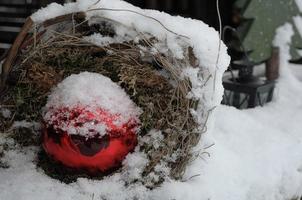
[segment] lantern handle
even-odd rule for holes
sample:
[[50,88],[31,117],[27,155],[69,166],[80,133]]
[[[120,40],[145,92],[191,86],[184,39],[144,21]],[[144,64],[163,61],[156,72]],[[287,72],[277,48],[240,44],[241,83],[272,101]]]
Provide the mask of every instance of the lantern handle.
[[248,61],[250,61],[250,59],[245,48],[244,49],[243,43],[239,35],[237,30],[234,28],[228,25],[226,25],[225,27],[224,25],[223,32],[222,36],[223,34],[222,40],[225,41],[225,34],[227,30],[229,30],[233,32],[233,34],[234,32],[240,44],[240,48],[241,48],[244,54]]

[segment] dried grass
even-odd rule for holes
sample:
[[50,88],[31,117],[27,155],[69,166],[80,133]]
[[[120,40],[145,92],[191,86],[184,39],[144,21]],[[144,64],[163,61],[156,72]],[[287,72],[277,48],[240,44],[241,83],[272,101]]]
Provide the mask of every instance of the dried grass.
[[[194,157],[191,150],[198,142],[200,138],[200,133],[195,132],[197,125],[190,113],[190,109],[194,109],[197,103],[186,98],[191,86],[188,80],[180,78],[181,66],[187,62],[192,63],[192,52],[188,49],[188,57],[183,60],[177,60],[172,57],[168,57],[159,53],[153,54],[148,50],[142,55],[138,44],[133,42],[117,43],[102,48],[83,41],[81,37],[88,33],[84,27],[84,31],[74,33],[76,34],[52,32],[52,36],[29,46],[18,58],[18,63],[10,74],[9,81],[10,88],[1,98],[1,104],[9,106],[14,113],[12,118],[4,122],[4,129],[9,127],[14,120],[41,121],[41,110],[51,89],[64,78],[72,74],[84,71],[96,72],[105,75],[125,89],[131,98],[144,111],[140,117],[141,123],[141,136],[146,135],[152,129],[161,130],[164,137],[159,148],[155,148],[152,144],[143,144],[140,149],[148,154],[150,161],[143,173],[144,177],[153,172],[156,165],[170,157],[177,152],[176,160],[167,162],[171,170],[170,176],[176,179],[181,179],[187,165]],[[142,35],[139,45],[147,49],[154,48],[155,39]],[[168,77],[161,75],[164,70]]]

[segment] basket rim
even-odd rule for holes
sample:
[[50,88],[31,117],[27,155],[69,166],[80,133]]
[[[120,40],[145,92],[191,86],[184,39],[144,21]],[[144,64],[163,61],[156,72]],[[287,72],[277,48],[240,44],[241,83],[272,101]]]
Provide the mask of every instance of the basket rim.
[[[12,45],[6,53],[0,58],[0,62],[3,61],[2,68],[0,72],[0,93],[5,90],[8,75],[12,69],[12,68],[16,61],[16,58],[21,49],[25,45],[23,44],[28,44],[26,46],[30,45],[30,42],[33,42],[33,37],[37,37],[35,36],[29,37],[29,32],[35,24],[35,22],[31,19],[30,15],[29,17],[27,17],[25,22],[23,26],[14,41]],[[76,12],[72,13],[58,16],[47,20],[43,22],[39,23],[44,29],[52,25],[63,22],[63,21],[72,20],[79,19],[77,20],[85,19],[86,17],[86,13],[84,12]],[[34,39],[39,39],[42,37]]]

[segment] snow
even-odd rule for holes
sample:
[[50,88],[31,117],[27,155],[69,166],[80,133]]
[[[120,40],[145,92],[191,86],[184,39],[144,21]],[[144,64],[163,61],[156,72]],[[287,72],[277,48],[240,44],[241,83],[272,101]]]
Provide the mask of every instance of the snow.
[[11,116],[11,111],[9,109],[5,108],[1,108],[1,105],[0,107],[0,114],[5,118],[10,118]]
[[153,129],[149,131],[147,135],[142,138],[140,138],[140,142],[143,143],[152,143],[153,147],[156,149],[158,149],[162,144],[159,142],[161,141],[165,138],[164,137],[161,132],[162,131]]
[[[89,134],[93,134],[97,133],[101,136],[105,135],[110,127],[105,123],[106,119],[97,123],[85,119],[90,117],[85,115],[88,112],[96,116],[101,115],[106,111],[110,114],[103,116],[112,119],[114,125],[121,126],[131,121],[139,123],[139,115],[141,114],[141,110],[130,100],[130,98],[122,88],[107,77],[97,73],[83,72],[82,73],[69,76],[56,86],[48,98],[47,103],[44,109],[44,113],[43,120],[49,125],[53,125],[55,129],[59,129],[73,135],[80,135],[89,137]],[[77,111],[80,110],[80,115],[68,121],[58,120],[58,117],[62,119],[71,116],[73,111]],[[79,123],[83,123],[80,127],[75,125]],[[89,131],[93,128],[94,132]]]
[[[295,68],[295,73],[291,72],[293,65],[288,64],[282,66],[281,72],[282,76],[278,82],[274,101],[262,107],[246,110],[239,110],[226,106],[221,106],[217,109],[215,127],[213,131],[204,135],[203,140],[196,149],[201,149],[214,143],[215,145],[207,150],[211,154],[211,158],[204,154],[193,162],[187,171],[184,178],[185,182],[170,180],[165,182],[161,187],[151,191],[139,184],[134,184],[129,188],[124,186],[125,182],[119,177],[127,175],[117,174],[107,177],[103,180],[90,180],[82,178],[71,184],[64,184],[45,175],[41,169],[37,169],[35,163],[37,148],[13,149],[6,152],[3,160],[11,166],[7,169],[0,169],[0,199],[11,200],[23,198],[24,200],[49,199],[65,200],[96,199],[121,200],[134,198],[143,199],[155,199],[159,200],[174,199],[179,200],[183,199],[198,200],[208,199],[249,200],[279,200],[290,199],[296,196],[302,195],[302,138],[301,131],[302,109],[302,81],[297,80],[296,75],[302,76],[302,69]],[[140,165],[145,162],[145,154],[138,158],[129,155],[129,159],[125,161],[132,165]],[[134,170],[131,176],[139,174]],[[4,139],[4,135],[0,135],[0,141]]]
[[[166,45],[176,58],[182,58],[184,55],[184,50],[183,46],[187,45],[193,47],[193,51],[199,61],[200,70],[198,71],[203,73],[203,78],[199,76],[199,80],[196,82],[191,79],[193,88],[199,88],[201,92],[192,93],[201,101],[200,105],[205,106],[208,110],[220,103],[223,90],[221,83],[215,85],[215,94],[213,95],[214,79],[213,75],[217,67],[217,80],[221,81],[222,75],[229,63],[230,59],[226,52],[226,47],[223,43],[221,50],[218,66],[216,66],[217,53],[219,44],[219,34],[212,28],[200,21],[181,17],[179,16],[171,16],[165,13],[153,10],[143,10],[133,6],[123,1],[113,0],[103,0],[91,8],[101,8],[104,10],[94,10],[90,8],[95,2],[95,1],[79,0],[79,10],[92,10],[87,12],[87,18],[93,18],[94,16],[98,16],[108,18],[121,24],[124,26],[117,26],[116,31],[125,36],[130,34],[134,37],[140,33],[148,33],[162,41],[166,41]],[[205,87],[201,87],[201,86],[212,73],[212,79],[207,83]],[[136,31],[136,33],[132,33],[131,31],[124,31],[125,27],[130,27]],[[122,10],[128,10],[135,11],[135,13],[126,11]],[[186,29],[182,28],[184,24],[186,24]],[[122,32],[118,30],[123,29]]]
[[[10,140],[0,133],[0,146],[8,142],[10,147],[0,161],[9,165],[8,169],[0,169],[0,199],[10,200],[19,199],[30,200],[47,199],[68,200],[95,199],[118,200],[146,199],[153,200],[181,199],[196,200],[278,200],[291,199],[302,195],[302,136],[301,132],[302,110],[302,68],[287,63],[289,46],[292,35],[292,28],[291,24],[286,24],[278,29],[273,45],[281,47],[281,76],[278,81],[274,101],[262,107],[245,110],[238,110],[231,107],[219,105],[211,119],[210,126],[214,129],[204,134],[201,141],[194,150],[200,152],[200,156],[195,159],[187,169],[183,179],[179,181],[167,179],[160,187],[150,190],[139,183],[131,183],[132,179],[141,175],[141,171],[147,163],[147,155],[137,150],[133,154],[129,154],[123,164],[123,170],[101,180],[91,180],[84,178],[80,178],[72,184],[65,184],[46,176],[42,170],[36,167],[35,161],[38,149],[35,147],[21,148]],[[200,61],[200,70],[187,67],[182,75],[190,77],[193,84],[193,89],[189,95],[190,98],[199,98],[207,109],[217,105],[221,101],[222,88],[221,84],[215,84],[212,77],[206,86],[202,87],[209,77],[214,74],[216,68],[215,64],[218,47],[218,34],[211,28],[200,22],[179,17],[173,18],[166,14],[155,11],[138,9],[122,1],[114,0],[101,0],[98,6],[114,8],[132,9],[156,18],[175,32],[188,36],[191,39],[184,39],[166,30],[155,21],[132,13],[96,11],[90,13],[105,16],[130,26],[134,26],[137,31],[147,32],[168,42],[168,47],[175,50],[174,54],[181,57],[183,48],[177,48],[187,43],[194,47],[194,52]],[[63,90],[54,90],[56,95],[50,96],[51,103],[45,108],[58,105],[57,97],[67,105],[76,105],[78,101],[63,97],[73,95],[88,105],[97,103],[93,97],[101,98],[105,94],[112,95],[110,90],[103,85],[95,83],[105,83],[116,89],[122,95],[121,89],[104,78],[99,79],[93,76],[85,80],[76,80],[77,74],[66,80],[68,87],[63,83],[57,87]],[[51,5],[33,16],[34,21],[40,19],[45,15],[43,20],[68,12],[67,8],[63,7],[61,11],[51,13]],[[229,60],[223,44],[217,74],[217,80],[221,82],[221,76]],[[87,10],[95,1],[83,0],[73,4],[77,10]],[[154,136],[160,130],[152,130],[149,137],[153,145],[158,145],[155,140],[160,139],[160,135]],[[163,162],[155,167],[161,174],[169,171]],[[105,90],[88,87],[91,80],[95,81],[93,85]],[[82,84],[90,89],[78,89],[74,91],[66,88],[80,88]],[[120,31],[120,35],[126,34],[126,28],[122,25]],[[106,107],[120,113],[118,105],[115,107]],[[154,174],[150,174],[146,179],[159,178]],[[108,106],[105,100],[97,105]],[[214,83],[217,87],[213,96],[213,89]],[[203,77],[196,76],[201,72]],[[182,28],[185,23],[187,28]],[[177,40],[177,44],[172,43]]]
[[[294,17],[293,18],[293,19],[295,26],[297,29],[300,35],[302,35],[302,17],[300,16],[296,16]],[[301,4],[302,6],[302,3]]]
[[21,121],[15,121],[12,126],[11,128],[13,129],[22,128],[33,128],[37,130],[40,128],[40,123],[34,122],[23,121],[25,120]]
[[302,0],[295,0],[296,3],[300,11],[301,13],[302,11]]
[[[30,17],[36,23],[40,23],[45,20],[64,14],[82,11],[86,13],[86,17],[89,23],[101,22],[105,19],[113,23],[114,29],[117,34],[116,38],[110,38],[97,34],[83,38],[85,40],[97,45],[106,45],[112,43],[113,41],[117,42],[131,40],[138,41],[142,34],[157,38],[159,42],[155,45],[154,52],[157,53],[169,54],[166,56],[172,56],[176,59],[180,59],[186,56],[189,47],[193,47],[193,52],[199,62],[199,66],[196,70],[191,66],[183,66],[186,70],[192,73],[183,73],[190,79],[192,86],[192,92],[187,96],[198,100],[199,104],[196,111],[191,112],[196,115],[197,122],[200,124],[200,129],[204,129],[205,120],[210,111],[214,108],[221,102],[223,93],[223,87],[221,83],[223,73],[226,69],[230,61],[230,57],[228,56],[226,46],[220,41],[218,33],[215,29],[200,21],[179,16],[172,16],[168,14],[154,10],[145,10],[141,9],[121,0],[104,0],[100,1],[92,0],[79,0],[75,3],[72,3],[62,7],[56,4],[51,4],[45,8],[38,11]],[[216,63],[220,42],[221,42],[220,54],[217,66]]]
[[128,182],[129,182],[140,179],[142,174],[143,170],[148,163],[149,161],[146,154],[138,151],[138,149],[136,149],[135,153],[129,154],[127,156],[123,163],[124,169],[125,169],[123,173],[124,179],[128,180]]
[[[153,10],[144,10],[121,0],[104,0],[100,1],[92,0],[78,0],[76,3],[61,7],[53,3],[47,7],[36,12],[32,17],[33,21],[38,24],[49,18],[73,12],[85,12],[87,21],[90,25],[96,23],[102,25],[107,22],[114,31],[115,36],[111,38],[100,33],[96,33],[92,35],[83,37],[82,39],[96,45],[103,46],[114,42],[133,41],[140,49],[142,54],[147,53],[162,55],[166,56],[173,65],[178,76],[184,79],[190,80],[191,90],[187,93],[187,98],[194,99],[198,104],[195,108],[190,110],[198,126],[195,131],[201,133],[206,130],[210,131],[213,117],[211,115],[216,107],[221,102],[223,93],[222,78],[224,72],[229,65],[230,59],[226,47],[220,39],[218,33],[215,29],[200,21],[178,16],[174,16],[161,12]],[[91,127],[84,126],[82,131],[76,126],[69,127],[69,123],[64,123],[59,125],[61,130],[69,132],[69,134],[77,134],[84,135]],[[161,163],[156,167],[158,174],[165,175],[165,178],[169,179],[167,175],[169,170],[165,163]],[[141,48],[139,41],[147,39],[155,39],[155,44],[150,47]],[[52,120],[53,114],[46,114],[45,121],[51,121],[50,124],[57,128],[56,122]],[[196,66],[192,66],[189,57],[193,55],[196,59]],[[88,86],[81,83],[83,86],[75,87],[79,92]],[[69,89],[61,93],[66,95],[69,101],[72,95],[68,94]],[[173,73],[169,72],[169,78],[173,80]],[[156,176],[152,177],[146,177],[147,182]],[[99,132],[104,132],[101,127],[99,127]],[[53,106],[47,106],[51,111]],[[159,145],[150,141],[156,147]],[[132,171],[125,166],[126,171]],[[123,177],[121,178],[128,182],[127,178]],[[54,105],[60,103],[55,101]],[[127,105],[119,103],[124,107]],[[114,103],[112,109],[116,108]],[[61,102],[67,99],[60,99]],[[186,25],[185,29],[182,27]]]
[[[7,139],[4,135],[0,135],[0,144],[9,143],[11,148],[5,152],[5,156],[0,160],[10,165],[9,169],[0,169],[0,199],[11,200],[17,199],[32,200],[41,199],[50,200],[55,199],[60,200],[103,199],[112,200],[141,199],[158,200],[175,199],[206,200],[210,199],[225,200],[278,200],[291,199],[302,195],[302,138],[301,131],[302,109],[302,81],[298,79],[302,74],[302,68],[288,63],[282,60],[281,77],[278,81],[276,92],[273,102],[254,109],[240,110],[226,106],[219,106],[215,115],[216,119],[214,130],[210,133],[205,134],[202,141],[196,149],[204,149],[208,145],[216,144],[207,150],[210,156],[203,154],[195,160],[186,172],[184,181],[167,180],[162,186],[151,191],[140,184],[132,184],[128,187],[125,186],[126,182],[120,177],[132,178],[140,175],[140,171],[147,160],[146,155],[130,154],[124,162],[124,167],[129,166],[133,171],[123,170],[132,173],[126,174],[117,173],[102,180],[91,180],[82,177],[72,184],[64,184],[45,175],[42,170],[36,167],[35,163],[37,148],[20,148]],[[285,51],[290,41],[290,27],[286,24],[278,30],[275,45],[281,46],[282,58],[283,60],[289,54]]]
[[128,41],[123,38],[118,36],[112,37],[107,36],[103,36],[100,34],[94,33],[93,35],[87,36],[86,36],[83,38],[84,40],[93,44],[95,44],[99,46],[106,46],[110,44],[118,42],[121,43],[125,41]]
[[[61,5],[56,3],[52,3],[48,5],[47,6],[47,7],[41,9],[34,13],[31,17],[32,20],[36,23],[40,23],[48,19],[50,19],[61,15],[68,14],[74,12],[76,12],[77,8],[77,4],[75,3],[67,3],[63,5]],[[48,11],[51,10],[51,12]]]

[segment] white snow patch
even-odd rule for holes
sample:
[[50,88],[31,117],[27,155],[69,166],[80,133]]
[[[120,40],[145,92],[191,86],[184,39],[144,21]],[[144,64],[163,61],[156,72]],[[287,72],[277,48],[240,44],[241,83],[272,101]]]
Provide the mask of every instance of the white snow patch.
[[[302,110],[302,81],[297,80],[291,71],[293,65],[287,64],[281,68],[281,77],[277,85],[275,98],[272,102],[264,106],[246,110],[238,110],[232,107],[220,106],[217,110],[215,127],[212,133],[205,134],[202,141],[196,149],[202,149],[206,146],[215,143],[215,145],[208,150],[211,155],[208,159],[205,154],[194,161],[187,171],[184,178],[185,182],[170,180],[165,181],[162,186],[151,191],[139,184],[132,184],[128,187],[124,186],[127,181],[120,177],[132,178],[141,173],[136,171],[128,176],[119,173],[106,177],[102,180],[91,180],[83,178],[72,184],[64,184],[45,175],[41,169],[37,168],[35,162],[38,149],[26,148],[21,151],[19,149],[6,151],[3,160],[11,167],[7,169],[0,169],[0,199],[11,200],[19,199],[28,200],[36,200],[40,199],[51,200],[71,200],[94,199],[121,200],[129,200],[133,199],[164,200],[170,199],[181,200],[185,199],[192,200],[224,199],[233,200],[278,200],[291,199],[302,195],[302,137],[301,132]],[[125,165],[136,166],[140,170],[147,158],[143,155],[128,155]],[[297,68],[294,73],[302,75],[302,69]],[[0,141],[5,140],[5,135],[0,133]],[[159,178],[153,174],[154,179]]]
[[123,180],[125,180],[128,182],[130,182],[134,180],[140,179],[142,175],[143,171],[145,167],[148,163],[149,161],[146,154],[138,151],[138,149],[135,149],[137,150],[133,153],[132,154],[128,154],[126,158],[123,162],[123,177],[124,175]]
[[299,16],[294,16],[293,19],[296,27],[299,32],[300,35],[302,35],[302,26],[301,28],[302,22],[302,17],[298,15]]
[[[91,128],[101,136],[104,135],[108,126],[101,122],[96,123],[88,121],[81,120],[82,114],[74,120],[75,123],[80,122],[85,123],[81,126],[77,126],[69,121],[64,121],[60,120],[55,116],[64,117],[68,117],[70,114],[70,110],[79,108],[83,108],[93,114],[98,115],[97,111],[100,109],[105,112],[109,112],[110,115],[117,116],[112,119],[114,124],[118,126],[125,124],[131,121],[139,122],[138,118],[141,113],[141,111],[130,99],[124,90],[118,85],[109,79],[109,78],[97,73],[83,72],[79,74],[70,76],[65,79],[55,87],[50,95],[49,95],[47,103],[44,109],[43,120],[49,124],[57,124],[55,128],[65,131],[69,134],[76,134],[84,136],[89,136]],[[64,113],[64,108],[70,109]],[[55,122],[59,120],[59,125]]]
[[104,36],[98,33],[94,33],[94,34],[89,36],[85,36],[83,39],[88,42],[89,42],[98,46],[106,46],[113,43],[121,43],[125,41],[126,41],[123,37],[117,36],[114,37]]
[[302,11],[302,0],[295,0],[296,3],[300,11],[301,13]]
[[48,5],[47,6],[47,7],[41,9],[31,15],[31,19],[36,23],[40,23],[45,21],[46,20],[62,15],[68,14],[70,13],[77,12],[77,8],[78,8],[76,3],[67,3],[63,5],[61,5],[56,3],[52,3]]
[[24,128],[32,128],[36,130],[39,130],[41,126],[40,123],[36,122],[30,122],[23,120],[21,121],[15,121],[12,126],[11,129]]
[[5,108],[1,108],[1,105],[0,107],[0,114],[5,118],[10,118],[11,116],[11,111],[9,109]]
[[153,147],[156,149],[157,149],[162,145],[160,141],[161,141],[165,138],[164,137],[161,132],[162,131],[153,129],[149,131],[148,134],[143,137],[139,139],[140,143],[142,143],[143,146],[143,143],[148,144],[152,143]]

